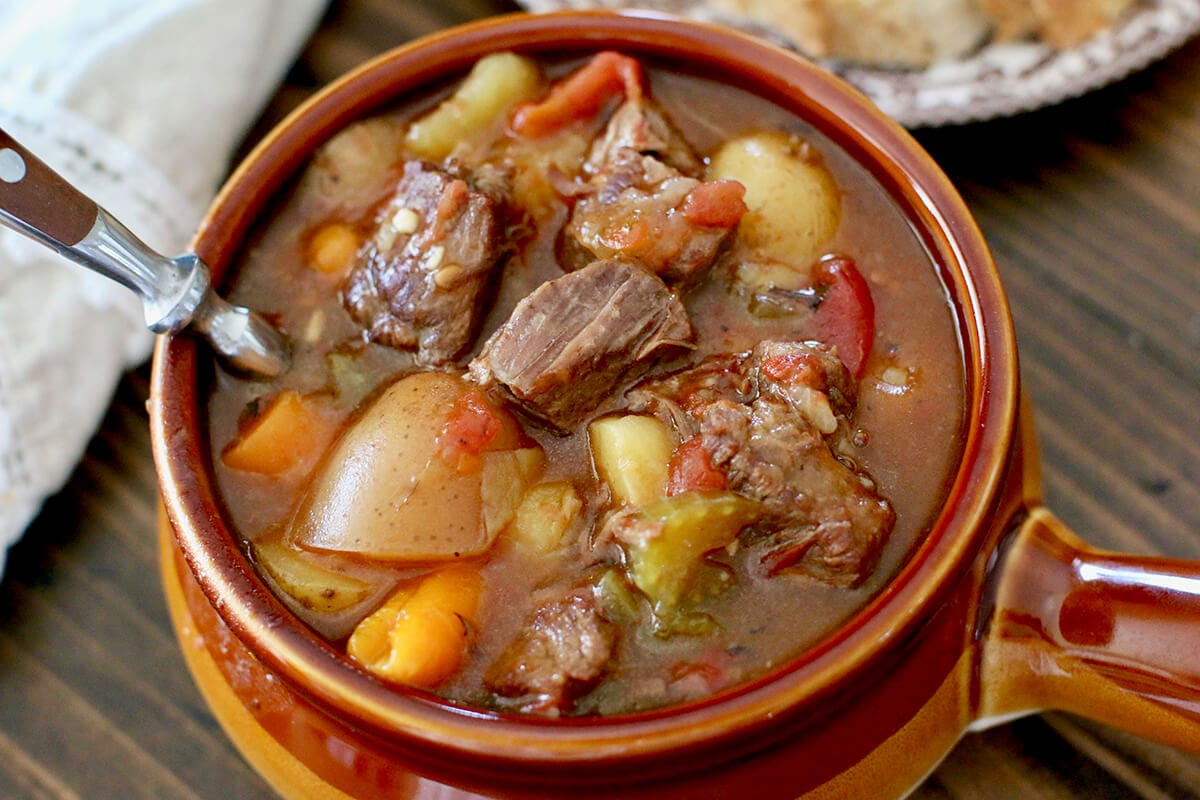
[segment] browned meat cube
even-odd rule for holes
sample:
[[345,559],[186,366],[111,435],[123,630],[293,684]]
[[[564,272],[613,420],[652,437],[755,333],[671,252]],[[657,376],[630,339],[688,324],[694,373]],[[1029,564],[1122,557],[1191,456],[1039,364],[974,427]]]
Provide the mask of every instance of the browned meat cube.
[[594,687],[604,675],[616,644],[617,628],[600,612],[591,588],[581,588],[540,607],[485,675],[485,686],[499,697],[520,698],[523,711],[553,715],[569,710],[574,700]]
[[748,543],[764,574],[794,570],[833,584],[855,586],[869,575],[895,522],[891,505],[876,492],[874,481],[840,454],[856,402],[855,384],[843,364],[825,346],[787,342],[762,342],[750,353],[712,356],[696,367],[637,387],[627,395],[630,410],[653,413],[676,427],[684,439],[698,436],[710,466],[724,474],[730,490],[763,503],[769,516],[757,526],[761,535]]
[[699,160],[663,115],[647,102],[630,100],[613,115],[602,137],[595,142],[584,171],[591,175],[587,191],[578,198],[564,232],[561,254],[568,266],[578,266],[594,259],[616,258],[635,261],[671,282],[683,281],[708,269],[745,211],[740,184],[730,181],[704,183],[694,177],[702,168]]
[[894,524],[894,513],[887,501],[878,495],[870,478],[851,469],[835,455],[818,430],[786,403],[764,394],[748,405],[719,401],[707,407],[700,425],[703,446],[711,456],[713,467],[726,472],[731,490],[762,502],[773,514],[764,526],[770,533],[750,545],[766,575],[790,568],[831,584],[855,586],[871,574],[883,545]]
[[519,303],[508,320],[493,334],[469,368],[471,376],[482,385],[502,384],[528,412],[564,429],[574,426],[615,395],[622,385],[637,378],[659,357],[689,346],[693,332],[683,304],[660,279],[637,266],[615,261],[597,261],[583,269],[546,282]]
[[720,399],[749,404],[761,394],[771,394],[787,402],[826,434],[835,433],[838,418],[847,418],[853,413],[857,400],[855,383],[843,363],[824,345],[799,342],[764,341],[749,352],[714,354],[692,368],[644,382],[628,393],[627,402],[629,410],[654,414],[670,424],[686,439],[699,433],[699,422],[708,406]]
[[442,365],[455,359],[470,343],[481,315],[481,297],[504,250],[498,200],[493,189],[490,194],[472,187],[466,179],[424,162],[409,161],[394,194],[379,215],[376,230],[363,247],[343,289],[344,302],[352,317],[364,326],[370,339],[399,349],[415,349],[419,364]]
[[584,167],[589,174],[601,172],[615,159],[619,151],[628,148],[640,154],[651,154],[679,173],[695,177],[703,171],[703,164],[683,137],[659,108],[643,97],[626,100],[614,113],[607,124],[603,135],[594,142]]

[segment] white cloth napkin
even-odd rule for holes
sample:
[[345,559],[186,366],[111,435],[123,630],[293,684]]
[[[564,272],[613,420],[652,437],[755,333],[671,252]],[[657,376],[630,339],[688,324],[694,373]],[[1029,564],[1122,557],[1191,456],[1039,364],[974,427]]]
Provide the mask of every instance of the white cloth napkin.
[[[5,0],[0,3],[0,126],[109,211],[149,245],[168,255],[182,253],[229,164],[231,152],[274,90],[319,17],[324,0]],[[0,228],[0,574],[6,552],[51,493],[63,485],[99,424],[122,372],[147,358],[154,338],[144,327],[140,301],[129,291],[62,259],[12,231]]]

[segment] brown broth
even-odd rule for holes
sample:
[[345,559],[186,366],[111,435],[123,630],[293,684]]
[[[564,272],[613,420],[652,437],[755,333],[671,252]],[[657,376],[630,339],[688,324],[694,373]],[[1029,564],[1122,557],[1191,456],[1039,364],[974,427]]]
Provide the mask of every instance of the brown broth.
[[[892,577],[937,516],[962,447],[963,360],[944,285],[909,221],[867,171],[810,126],[769,102],[700,77],[651,69],[652,93],[700,154],[708,153],[722,140],[751,130],[780,129],[801,133],[821,153],[843,193],[843,222],[830,250],[852,257],[870,284],[876,309],[876,343],[860,388],[857,425],[869,435],[854,455],[894,506],[897,521],[877,569],[863,585],[852,590],[785,575],[730,588],[706,608],[721,625],[714,637],[659,637],[643,632],[622,638],[615,673],[576,706],[579,713],[617,713],[677,701],[714,687],[684,680],[667,690],[663,666],[719,658],[731,679],[744,679],[780,664],[836,628]],[[230,298],[272,315],[300,344],[295,368],[273,385],[242,381],[218,370],[208,403],[210,442],[215,454],[235,437],[239,418],[256,398],[286,386],[308,393],[330,390],[325,358],[332,349],[352,353],[370,367],[360,395],[414,368],[411,356],[362,341],[359,330],[342,308],[336,282],[301,265],[306,231],[329,214],[350,222],[366,218],[379,197],[360,196],[348,207],[329,208],[307,200],[302,184],[258,227],[229,291]],[[440,694],[465,703],[482,703],[481,674],[524,620],[535,590],[572,561],[574,547],[531,563],[522,562],[503,543],[486,556],[484,609],[472,657],[456,677],[438,689]],[[810,338],[813,332],[788,320],[755,318],[746,313],[746,300],[712,277],[689,292],[684,300],[698,332],[699,354],[745,350],[764,337]],[[248,541],[280,534],[298,503],[307,477],[299,471],[278,476],[258,476],[227,469],[217,457],[213,468],[232,525]],[[504,281],[475,348],[506,317],[522,294],[559,270],[552,260],[554,230],[547,229],[506,266]],[[548,474],[596,487],[584,432],[561,438],[531,427],[531,433],[547,451]],[[389,113],[401,121],[429,103],[428,99]],[[347,420],[356,412],[353,404],[335,400],[335,413]],[[898,369],[908,374],[903,389],[884,379]],[[349,565],[375,575],[388,566]],[[586,507],[581,531],[598,509]]]

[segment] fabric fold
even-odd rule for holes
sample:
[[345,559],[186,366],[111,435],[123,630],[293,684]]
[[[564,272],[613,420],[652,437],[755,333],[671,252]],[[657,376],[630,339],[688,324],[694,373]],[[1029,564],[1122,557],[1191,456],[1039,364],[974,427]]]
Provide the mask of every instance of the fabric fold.
[[[111,213],[147,244],[169,256],[183,252],[229,165],[233,151],[279,83],[323,11],[325,0],[54,0],[13,0],[0,6],[0,126]],[[99,424],[122,372],[147,358],[154,338],[144,327],[140,301],[127,290],[61,258],[15,232],[0,228],[0,571],[7,547],[19,537],[46,497],[61,488]]]

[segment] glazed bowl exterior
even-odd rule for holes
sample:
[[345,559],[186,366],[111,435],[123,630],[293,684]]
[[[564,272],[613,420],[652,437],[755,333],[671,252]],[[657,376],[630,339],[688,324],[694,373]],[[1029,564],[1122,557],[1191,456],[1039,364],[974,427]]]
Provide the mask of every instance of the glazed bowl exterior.
[[[1157,620],[1200,619],[1200,570],[1187,563],[1122,559],[1089,552],[1040,506],[1035,455],[1020,398],[1015,340],[1003,290],[985,242],[951,183],[913,140],[848,86],[793,54],[728,30],[650,16],[585,13],[502,17],[448,31],[401,47],[359,68],[312,98],[263,140],[228,181],[193,244],[219,281],[242,249],[251,227],[318,146],[346,124],[461,76],[480,56],[503,49],[556,59],[612,49],[741,87],[796,113],[858,159],[902,208],[928,249],[950,295],[964,354],[966,405],[963,458],[939,518],[894,579],[846,624],[781,669],[707,700],[654,712],[604,719],[529,720],[455,708],[425,693],[388,687],[372,678],[296,620],[265,587],[243,554],[216,494],[203,419],[203,353],[190,337],[169,337],[156,349],[151,404],[153,446],[164,500],[163,572],[172,614],[189,665],[217,718],[253,765],[286,797],[783,797],[900,796],[917,784],[970,728],[1049,706],[1080,711],[1184,747],[1200,742],[1198,667],[1121,650],[1127,620],[1141,621],[1143,641]],[[1142,594],[1125,579],[1133,573],[1179,577],[1175,588]],[[1153,687],[1129,677],[1149,670],[1160,677]],[[1102,571],[1083,576],[1079,564],[1100,564]]]

